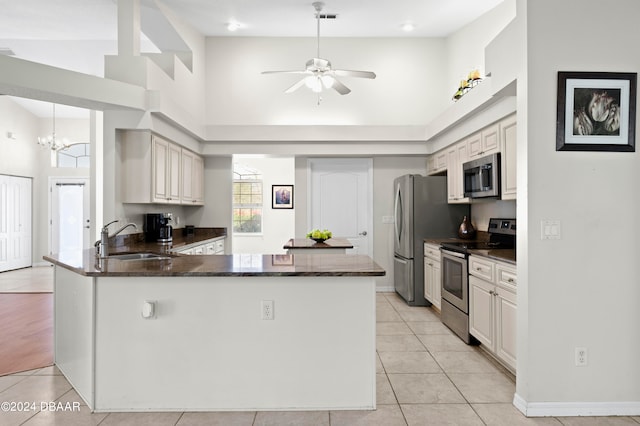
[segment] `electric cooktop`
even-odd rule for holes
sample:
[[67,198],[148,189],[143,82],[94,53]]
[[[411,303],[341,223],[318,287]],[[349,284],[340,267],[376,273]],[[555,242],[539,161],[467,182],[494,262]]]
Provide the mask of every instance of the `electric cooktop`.
[[510,219],[491,218],[488,228],[488,233],[490,234],[489,241],[475,241],[453,242],[446,242],[441,244],[442,248],[445,249],[462,253],[467,253],[468,250],[476,250],[483,249],[487,250],[496,249],[515,249],[516,227],[516,219]]

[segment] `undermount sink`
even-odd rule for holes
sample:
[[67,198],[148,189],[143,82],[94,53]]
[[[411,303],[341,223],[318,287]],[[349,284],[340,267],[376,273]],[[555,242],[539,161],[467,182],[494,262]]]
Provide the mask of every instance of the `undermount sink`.
[[139,253],[131,253],[111,255],[107,257],[110,259],[123,260],[162,260],[171,259],[171,257],[167,255],[160,254],[154,253],[141,252]]

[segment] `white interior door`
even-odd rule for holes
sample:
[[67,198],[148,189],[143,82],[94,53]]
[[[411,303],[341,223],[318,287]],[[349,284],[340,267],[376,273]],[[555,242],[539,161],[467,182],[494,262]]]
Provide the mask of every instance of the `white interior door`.
[[30,178],[0,175],[0,272],[15,269],[31,266],[32,262],[32,179]]
[[89,178],[50,178],[51,205],[50,226],[50,253],[56,253],[79,250],[90,247],[90,216],[89,205],[90,201],[89,192]]
[[349,253],[373,256],[373,198],[372,159],[352,158],[343,159],[309,159],[309,219],[310,229],[329,229],[334,236],[348,239],[354,247]]

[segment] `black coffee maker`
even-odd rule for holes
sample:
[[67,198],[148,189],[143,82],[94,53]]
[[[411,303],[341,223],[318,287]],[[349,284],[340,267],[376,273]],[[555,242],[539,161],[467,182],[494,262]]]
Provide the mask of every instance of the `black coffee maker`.
[[172,213],[149,213],[144,215],[143,220],[144,218],[143,228],[146,242],[156,242],[162,244],[170,244],[172,241],[172,227],[169,223],[172,219]]

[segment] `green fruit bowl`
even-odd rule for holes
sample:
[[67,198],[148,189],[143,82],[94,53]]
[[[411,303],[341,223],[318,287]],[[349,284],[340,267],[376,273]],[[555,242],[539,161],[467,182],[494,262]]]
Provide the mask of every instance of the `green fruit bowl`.
[[332,232],[325,229],[325,230],[321,231],[317,229],[315,229],[310,232],[306,234],[306,237],[315,241],[319,243],[323,242],[332,237]]

